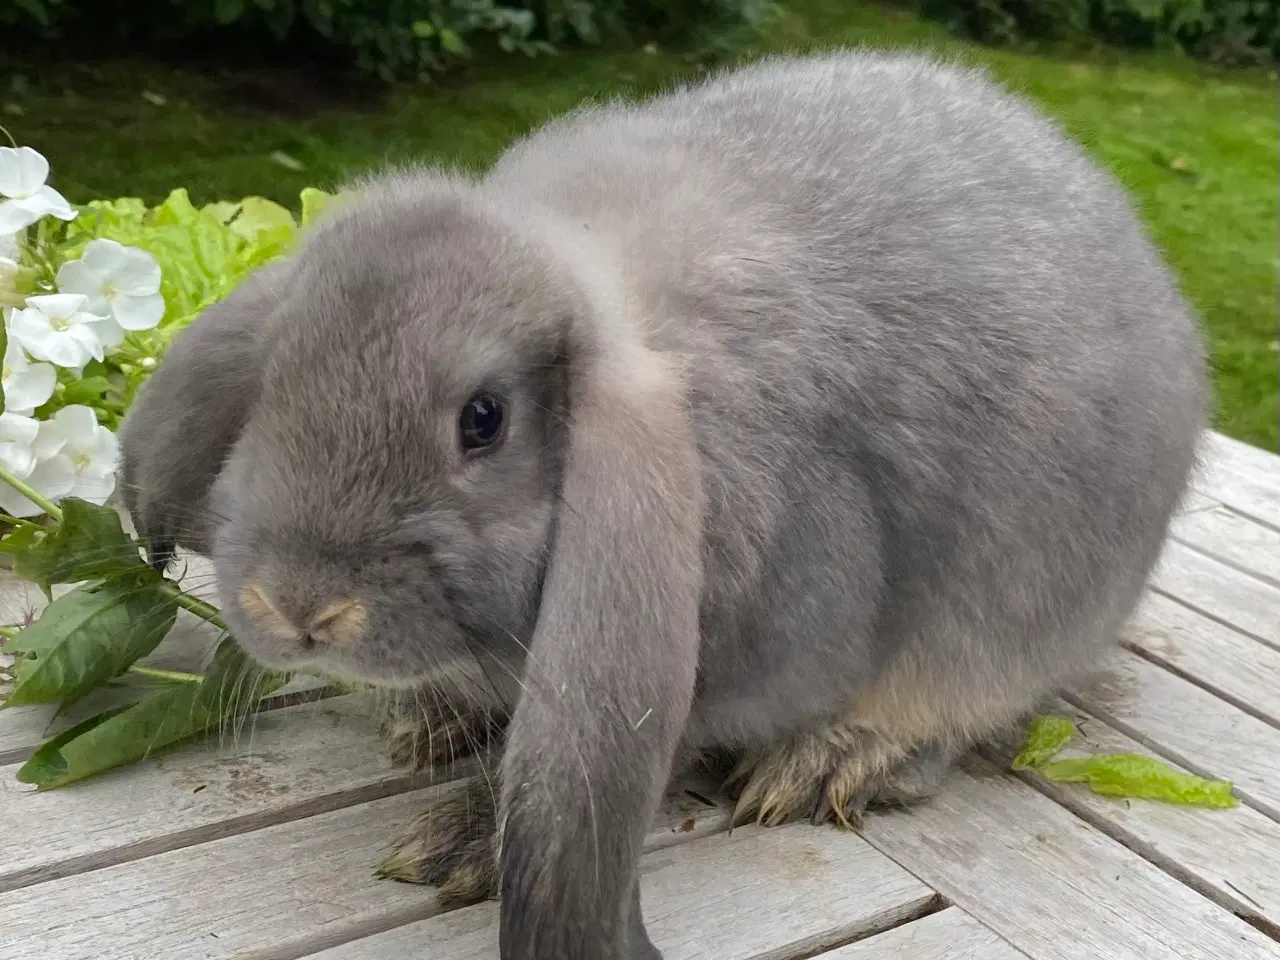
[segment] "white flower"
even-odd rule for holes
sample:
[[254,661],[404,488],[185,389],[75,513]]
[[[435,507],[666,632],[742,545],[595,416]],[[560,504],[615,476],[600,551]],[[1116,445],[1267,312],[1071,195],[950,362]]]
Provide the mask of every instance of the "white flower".
[[0,257],[12,261],[17,261],[19,254],[18,241],[16,233],[0,232]]
[[[23,480],[43,494],[53,499],[66,495],[74,486],[71,476],[56,467],[52,470],[46,469],[40,458],[51,446],[42,443],[40,434],[45,425],[38,421],[6,411],[0,415],[0,463],[19,479]],[[28,517],[41,515],[44,511],[7,484],[0,482],[0,507],[13,516]],[[52,449],[59,449],[61,445],[55,444]]]
[[10,321],[10,335],[34,357],[64,367],[80,371],[90,358],[103,360],[105,347],[118,346],[124,334],[113,320],[86,311],[87,297],[77,294],[51,294],[26,298],[27,309],[15,310]]
[[67,221],[74,219],[76,214],[64,197],[45,183],[49,172],[48,162],[41,154],[29,147],[0,147],[0,197],[8,198],[0,201],[0,234],[14,234],[48,215]]
[[164,299],[160,294],[161,270],[154,258],[144,250],[128,247],[110,239],[96,239],[86,245],[81,259],[64,263],[58,270],[57,281],[60,292],[83,295],[90,299],[85,311],[109,317],[125,330],[134,331],[151,329],[159,323],[165,311]]
[[5,411],[23,416],[30,416],[36,408],[47,402],[55,390],[56,370],[47,363],[30,363],[24,351],[15,339],[9,339],[3,361],[3,389],[5,404]]
[[33,446],[38,462],[27,480],[37,491],[55,500],[65,496],[73,496],[99,504],[103,504],[114,490],[118,453],[117,437],[108,429],[100,425],[93,410],[85,405],[70,405],[59,410],[48,420],[39,423],[39,431]]

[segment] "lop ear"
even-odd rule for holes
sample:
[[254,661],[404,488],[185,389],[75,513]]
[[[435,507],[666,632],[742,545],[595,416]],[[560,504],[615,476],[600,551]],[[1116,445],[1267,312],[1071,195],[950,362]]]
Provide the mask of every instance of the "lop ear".
[[201,554],[208,554],[213,523],[207,508],[208,494],[232,445],[239,437],[259,392],[262,366],[262,330],[265,319],[279,302],[290,265],[283,261],[258,270],[225,299],[204,311],[169,347],[159,365],[139,391],[119,432],[121,452],[120,485],[123,499],[138,532],[148,540],[152,563],[163,563],[171,556],[175,543]]
[[658,956],[645,934],[638,907],[637,868],[643,840],[667,782],[692,701],[698,655],[703,503],[700,469],[680,373],[642,346],[614,344],[570,360],[570,435],[554,546],[524,677],[525,688],[510,727],[502,771],[500,943],[502,960],[616,960]]

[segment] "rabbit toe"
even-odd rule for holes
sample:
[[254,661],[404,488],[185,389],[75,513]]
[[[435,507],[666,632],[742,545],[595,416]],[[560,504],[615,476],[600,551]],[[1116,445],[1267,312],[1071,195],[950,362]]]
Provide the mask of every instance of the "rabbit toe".
[[497,895],[496,826],[496,806],[487,779],[480,777],[471,781],[462,792],[437,802],[420,815],[374,870],[378,877],[438,887],[438,901],[444,906],[460,906],[479,902]]
[[862,813],[869,807],[908,804],[935,794],[944,780],[955,754],[931,743],[914,750],[905,749],[871,731],[855,728],[834,728],[821,734],[808,734],[794,738],[762,754],[746,756],[725,785],[736,798],[734,825],[750,822],[770,826],[805,818],[816,824],[832,821],[852,829],[859,824]]

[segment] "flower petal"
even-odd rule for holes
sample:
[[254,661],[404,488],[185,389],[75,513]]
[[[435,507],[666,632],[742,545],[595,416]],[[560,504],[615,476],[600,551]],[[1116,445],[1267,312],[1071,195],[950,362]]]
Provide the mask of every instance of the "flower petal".
[[76,473],[72,460],[67,455],[60,453],[37,464],[28,478],[28,483],[40,493],[51,499],[56,500],[68,494],[75,487]]
[[124,247],[120,265],[112,272],[111,279],[116,289],[123,294],[133,296],[146,296],[159,292],[161,281],[161,270],[159,265],[149,252],[139,248]]
[[58,410],[52,418],[62,430],[69,444],[78,450],[92,443],[99,427],[96,415],[92,408],[81,404],[72,404]]
[[16,443],[29,446],[36,440],[41,426],[40,422],[33,419],[6,411],[0,414],[0,442],[11,443]]
[[116,479],[114,471],[103,476],[91,476],[82,472],[77,478],[74,487],[67,494],[98,505],[103,505],[109,498],[115,487]]
[[114,320],[126,330],[137,331],[151,329],[157,326],[164,315],[166,305],[163,298],[159,293],[145,296],[119,296],[111,298],[109,302]]
[[49,359],[45,356],[44,345],[51,337],[56,335],[47,316],[36,308],[14,310],[9,320],[9,329],[10,343],[19,345],[35,356],[41,359]]
[[65,221],[74,220],[77,215],[76,211],[60,193],[51,187],[43,186],[30,198],[24,202],[31,204],[38,210],[42,211],[41,216],[50,215]]
[[82,259],[62,263],[57,272],[56,281],[59,292],[63,294],[79,294],[91,301],[102,297],[104,274]]
[[53,394],[56,383],[56,370],[48,363],[36,363],[20,371],[12,372],[4,385],[4,393],[6,410],[33,410],[47,402]]
[[127,248],[122,244],[114,240],[103,238],[91,240],[85,247],[81,256],[82,262],[91,269],[103,275],[114,275],[127,266],[128,261]]
[[31,446],[34,453],[39,461],[47,460],[63,452],[67,445],[66,429],[54,419],[38,422],[38,433]]
[[23,518],[41,516],[44,511],[38,507],[7,484],[0,483],[0,508],[12,516]]
[[81,294],[69,293],[60,293],[31,296],[27,298],[26,303],[29,308],[33,308],[51,319],[71,319],[74,315],[83,311],[88,302],[88,297]]
[[49,167],[47,160],[38,152],[30,147],[1,147],[0,152],[0,193],[7,197],[20,198],[31,196],[44,185],[48,177]]
[[0,231],[0,257],[4,257],[13,261],[17,261],[19,256],[18,239],[16,233]]
[[41,219],[41,214],[28,208],[23,200],[0,200],[0,234],[15,234]]
[[109,316],[103,319],[98,319],[86,325],[96,338],[105,348],[113,348],[120,345],[124,338],[124,330],[114,318]]
[[[90,357],[100,361],[105,357],[104,344],[92,327],[99,325],[96,323],[91,325],[87,324],[72,325],[66,332],[66,336],[72,341],[76,343],[83,352],[82,358],[78,362],[77,366],[82,367]],[[109,336],[112,332],[108,329],[107,333]]]

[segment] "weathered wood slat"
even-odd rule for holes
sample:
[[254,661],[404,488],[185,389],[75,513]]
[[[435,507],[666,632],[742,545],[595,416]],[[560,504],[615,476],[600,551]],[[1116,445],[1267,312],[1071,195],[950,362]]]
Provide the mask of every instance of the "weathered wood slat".
[[[1206,810],[1150,801],[1109,798],[1097,795],[1082,784],[1056,784],[1030,771],[1020,775],[1042,792],[1211,899],[1239,915],[1252,918],[1257,926],[1280,933],[1280,825],[1245,804],[1228,810]],[[1077,721],[1079,736],[1060,756],[1066,758],[1112,753],[1155,755],[1152,751],[1095,718],[1059,700],[1046,708]],[[1004,764],[1012,757],[1012,749],[992,751]]]
[[1027,956],[958,908],[951,907],[814,958],[814,960],[1025,960]]
[[1275,452],[1263,450],[1214,432],[1205,435],[1204,452],[1206,464],[1194,484],[1199,491],[1239,512],[1280,530],[1280,459]]
[[1178,516],[1171,525],[1171,535],[1178,540],[1230,565],[1249,572],[1275,586],[1280,586],[1280,531],[1259,523],[1224,506],[1209,506],[1203,509]]
[[1199,774],[1233,781],[1238,796],[1272,819],[1280,822],[1280,730],[1193,684],[1127,651],[1119,651],[1107,661],[1103,670],[1063,698],[1168,759]]
[[1280,945],[1030,787],[979,758],[968,758],[940,796],[908,813],[889,812],[867,816],[863,832],[871,843],[1033,960],[1277,960]]
[[[428,774],[412,775],[393,766],[377,736],[365,697],[349,696],[258,714],[249,725],[216,741],[171,752],[58,790],[41,793],[15,780],[16,765],[0,767],[0,808],[7,823],[41,824],[37,843],[27,831],[0,830],[0,889],[10,889],[126,860],[401,791],[428,782]],[[472,767],[459,765],[460,772],[473,773]]]
[[[138,958],[292,958],[350,938],[373,933],[440,913],[431,888],[375,879],[371,868],[440,790],[457,789],[457,784],[421,789],[79,875],[0,894],[4,960],[88,960]],[[658,858],[668,856],[664,849],[725,828],[727,812],[677,795],[669,799],[647,842]],[[882,864],[868,875],[906,898],[919,898],[923,889],[873,852],[863,856]],[[805,848],[797,852],[792,869],[806,869]]]
[[[790,960],[890,927],[935,907],[935,893],[849,831],[798,824],[774,829],[747,827],[647,855],[642,866],[642,907],[650,935],[667,960]],[[315,954],[312,960],[396,960],[405,956],[447,957],[451,960],[497,960],[497,908],[491,903],[395,929]]]
[[1237,628],[1280,650],[1280,587],[1241,571],[1177,542],[1169,541],[1152,580],[1154,588],[1212,617]]
[[1280,728],[1280,652],[1230,627],[1208,618],[1166,597],[1153,593],[1147,596],[1122,634],[1122,642],[1130,649],[1204,687],[1214,694]]

